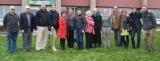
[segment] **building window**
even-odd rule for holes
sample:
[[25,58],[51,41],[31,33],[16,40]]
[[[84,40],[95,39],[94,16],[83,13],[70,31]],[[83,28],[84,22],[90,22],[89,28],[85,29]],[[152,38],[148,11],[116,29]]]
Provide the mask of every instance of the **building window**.
[[[0,21],[2,25],[3,18],[5,15],[5,14],[9,12],[9,6],[7,5],[0,5],[0,11],[1,9],[0,14],[1,14],[0,17]],[[15,10],[18,15],[22,12],[22,7],[20,6],[16,6],[15,9],[17,10]]]
[[160,9],[149,9],[149,11],[153,13],[155,15],[156,19],[160,19]]

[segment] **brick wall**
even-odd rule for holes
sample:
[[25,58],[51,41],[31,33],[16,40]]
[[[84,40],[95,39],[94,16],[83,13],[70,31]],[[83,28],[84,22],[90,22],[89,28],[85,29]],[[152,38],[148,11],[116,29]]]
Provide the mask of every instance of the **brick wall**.
[[148,0],[148,8],[159,8],[160,10],[160,0]]

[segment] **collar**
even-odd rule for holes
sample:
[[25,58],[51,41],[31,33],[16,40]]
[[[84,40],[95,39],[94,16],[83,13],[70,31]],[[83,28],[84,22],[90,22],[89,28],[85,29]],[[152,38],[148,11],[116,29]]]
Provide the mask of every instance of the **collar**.
[[12,16],[16,15],[15,12],[12,14],[10,12],[8,13]]
[[46,9],[42,10],[44,9],[40,9],[41,12],[46,12],[47,10]]

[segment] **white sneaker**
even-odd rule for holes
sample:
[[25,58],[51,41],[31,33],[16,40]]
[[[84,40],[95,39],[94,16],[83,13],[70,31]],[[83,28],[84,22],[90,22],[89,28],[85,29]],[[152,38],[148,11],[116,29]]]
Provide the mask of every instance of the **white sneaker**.
[[57,50],[54,46],[53,49],[52,47],[53,51],[57,51]]

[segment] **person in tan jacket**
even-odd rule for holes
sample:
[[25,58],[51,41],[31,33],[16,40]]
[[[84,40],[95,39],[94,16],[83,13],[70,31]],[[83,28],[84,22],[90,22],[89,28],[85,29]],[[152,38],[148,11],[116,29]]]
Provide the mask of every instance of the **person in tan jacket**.
[[120,39],[120,21],[121,15],[119,11],[118,10],[117,6],[114,6],[113,10],[113,14],[111,15],[112,17],[112,29],[114,32],[114,38],[116,45],[116,47],[120,47],[120,43],[119,45]]

